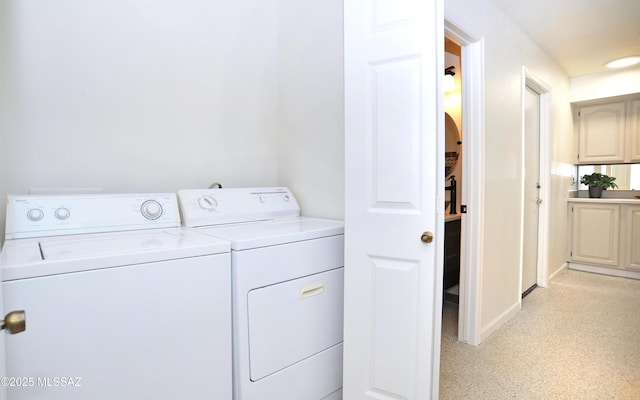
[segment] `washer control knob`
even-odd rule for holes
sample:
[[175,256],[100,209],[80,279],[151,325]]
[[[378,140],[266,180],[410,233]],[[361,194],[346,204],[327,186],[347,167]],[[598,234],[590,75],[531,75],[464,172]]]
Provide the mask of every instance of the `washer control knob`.
[[144,217],[149,220],[155,220],[159,218],[163,214],[163,210],[162,206],[158,201],[154,200],[146,200],[141,206],[141,212]]
[[286,193],[283,197],[284,201],[286,202],[290,201],[290,196],[287,194]]
[[69,218],[70,216],[70,211],[66,208],[62,207],[55,209],[54,216],[59,220],[65,220]]
[[213,197],[209,195],[202,195],[198,200],[198,204],[202,209],[207,211],[211,211],[215,210],[218,204],[214,197]]
[[32,209],[29,209],[27,213],[27,217],[30,221],[35,222],[42,220],[44,216],[44,212],[40,209],[36,208]]

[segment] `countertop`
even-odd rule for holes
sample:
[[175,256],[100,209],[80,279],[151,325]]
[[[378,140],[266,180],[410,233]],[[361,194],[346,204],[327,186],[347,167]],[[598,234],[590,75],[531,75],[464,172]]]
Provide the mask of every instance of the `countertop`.
[[568,203],[592,203],[613,204],[629,204],[640,205],[640,199],[626,198],[580,198],[577,197],[573,198],[568,198]]
[[444,218],[446,223],[447,222],[456,220],[461,219],[461,214],[459,213],[456,214],[445,214]]

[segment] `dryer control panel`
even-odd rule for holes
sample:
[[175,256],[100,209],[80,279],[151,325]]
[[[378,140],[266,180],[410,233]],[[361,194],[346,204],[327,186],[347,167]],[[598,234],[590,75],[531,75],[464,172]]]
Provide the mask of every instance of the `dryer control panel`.
[[179,207],[174,193],[146,193],[144,194],[114,194],[66,195],[8,195],[7,200],[7,214],[5,239],[14,239],[75,234],[121,231],[155,228],[180,227]]
[[178,192],[178,196],[183,219],[185,226],[190,227],[207,226],[233,223],[257,221],[288,217],[296,217],[300,215],[300,209],[297,201],[293,195],[286,187],[261,187],[259,188],[238,188],[200,189],[182,190]]

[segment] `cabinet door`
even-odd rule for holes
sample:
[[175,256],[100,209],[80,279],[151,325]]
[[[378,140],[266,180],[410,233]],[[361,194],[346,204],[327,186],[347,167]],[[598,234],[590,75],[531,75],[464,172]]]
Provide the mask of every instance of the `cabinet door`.
[[630,269],[640,270],[640,206],[627,206],[626,209],[625,221],[626,227],[625,232],[624,243],[626,267]]
[[611,204],[573,204],[572,209],[572,238],[570,258],[574,262],[602,265],[612,267],[618,267],[619,259],[620,206]]
[[445,222],[445,229],[444,252],[444,290],[459,284],[460,260],[461,228],[461,219]]
[[640,162],[640,100],[636,100],[631,102],[630,101],[629,117],[629,121],[627,141],[630,154],[628,154],[628,161],[633,162]]
[[581,107],[579,111],[579,150],[578,159],[579,163],[584,164],[607,162],[624,162],[625,119],[626,103],[624,102],[613,103]]

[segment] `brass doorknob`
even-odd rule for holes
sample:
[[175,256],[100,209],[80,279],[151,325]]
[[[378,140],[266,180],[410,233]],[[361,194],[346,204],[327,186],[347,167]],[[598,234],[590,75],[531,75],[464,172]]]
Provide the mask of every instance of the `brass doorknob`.
[[5,316],[5,319],[0,321],[1,326],[0,330],[5,330],[12,334],[16,334],[22,332],[26,330],[26,315],[24,310],[20,310],[18,311],[13,311],[9,313]]
[[425,243],[431,243],[433,240],[433,235],[431,232],[427,231],[423,233],[421,237],[421,241]]

